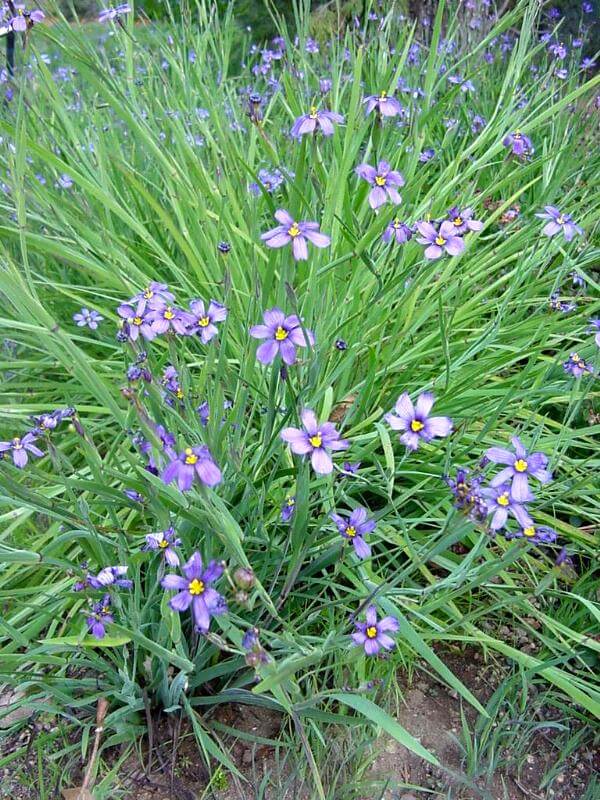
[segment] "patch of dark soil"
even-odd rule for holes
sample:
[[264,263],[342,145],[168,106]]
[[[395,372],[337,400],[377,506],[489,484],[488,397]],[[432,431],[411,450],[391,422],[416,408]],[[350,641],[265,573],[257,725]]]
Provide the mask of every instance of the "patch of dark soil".
[[[535,732],[527,742],[527,749],[513,752],[510,746],[511,721],[499,717],[497,725],[506,725],[506,736],[495,739],[504,744],[500,752],[485,750],[472,760],[472,769],[468,769],[468,757],[459,742],[462,736],[461,708],[472,732],[479,713],[425,671],[419,671],[410,684],[404,683],[404,703],[397,717],[400,724],[437,757],[444,769],[439,769],[413,754],[390,737],[384,736],[377,742],[370,778],[381,788],[379,794],[372,796],[387,800],[423,800],[441,796],[463,800],[581,800],[592,777],[600,766],[600,754],[590,744],[581,746],[564,759],[552,781],[546,780],[548,771],[555,766],[561,752],[558,740],[562,728],[551,726],[557,710],[549,707],[532,707],[531,714],[535,714],[539,723]],[[484,662],[482,655],[474,649],[459,653],[445,651],[441,655],[445,663],[478,700],[485,706],[504,677],[504,668]],[[545,728],[544,719],[551,723]]]

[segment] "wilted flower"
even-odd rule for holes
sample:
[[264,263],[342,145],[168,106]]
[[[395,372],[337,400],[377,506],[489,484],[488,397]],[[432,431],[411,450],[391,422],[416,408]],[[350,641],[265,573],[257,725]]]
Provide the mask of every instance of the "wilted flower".
[[405,432],[400,436],[400,441],[409,449],[414,450],[418,448],[420,439],[428,443],[433,437],[447,437],[452,430],[452,420],[446,416],[432,417],[428,416],[435,401],[434,395],[428,392],[420,394],[414,406],[407,392],[404,392],[397,400],[394,411],[385,415],[385,419],[393,430],[400,430]]
[[393,240],[399,244],[403,244],[410,240],[413,234],[413,232],[411,228],[397,217],[395,217],[388,225],[385,229],[382,235],[382,239],[386,244]]
[[516,532],[512,531],[505,531],[505,539],[524,538],[533,543],[538,544],[549,544],[555,542],[558,536],[555,530],[546,526],[537,526],[533,525],[523,528]]
[[192,334],[197,334],[204,344],[208,343],[219,332],[215,324],[225,320],[227,316],[227,309],[223,305],[212,299],[206,309],[204,301],[199,298],[190,302],[191,319],[187,329],[187,333]]
[[314,335],[310,330],[303,331],[300,319],[295,315],[286,316],[280,308],[274,308],[264,312],[263,317],[265,324],[252,326],[249,331],[250,335],[254,338],[267,340],[257,348],[256,358],[263,364],[270,364],[279,353],[285,364],[290,365],[294,364],[296,360],[296,347],[305,347],[314,345]]
[[352,638],[354,645],[363,647],[366,654],[372,656],[378,654],[381,648],[386,650],[390,650],[394,648],[395,644],[394,640],[388,635],[388,632],[395,632],[399,630],[399,625],[398,621],[395,617],[389,616],[384,617],[378,621],[377,617],[377,613],[375,605],[370,605],[366,610],[366,622],[361,622],[355,621],[356,632],[352,633]]
[[435,260],[441,257],[445,251],[452,256],[458,255],[464,251],[465,247],[463,239],[456,234],[454,226],[452,222],[447,220],[442,222],[438,232],[432,223],[425,221],[420,221],[415,224],[421,236],[417,240],[420,244],[429,245],[424,252],[425,257],[431,260]]
[[30,431],[22,437],[17,436],[9,441],[0,442],[0,453],[11,451],[12,459],[15,466],[20,469],[24,468],[28,462],[28,452],[37,457],[41,457],[45,454],[33,443],[37,440],[35,433]]
[[402,113],[403,109],[401,104],[392,96],[388,96],[387,92],[383,91],[378,95],[371,95],[364,98],[363,102],[366,106],[366,115],[375,110],[383,117],[393,117]]
[[358,176],[366,181],[373,186],[369,194],[368,199],[371,208],[376,209],[388,201],[397,204],[401,204],[401,197],[395,187],[402,187],[405,182],[403,177],[400,172],[392,170],[388,162],[384,161],[380,161],[376,168],[367,164],[361,164],[355,169]]
[[548,464],[548,459],[543,453],[539,452],[528,454],[519,437],[515,436],[511,440],[515,452],[499,447],[489,448],[486,452],[486,457],[493,463],[507,465],[491,480],[490,485],[494,487],[511,480],[511,495],[518,502],[526,502],[532,499],[528,483],[528,475],[535,478],[544,485],[552,480],[552,475],[546,468]]
[[295,509],[295,496],[287,496],[285,503],[281,506],[280,517],[282,522],[286,523],[290,521],[294,513]]
[[319,426],[316,416],[312,410],[304,409],[301,413],[301,418],[303,429],[299,429],[291,427],[284,428],[281,433],[281,438],[290,444],[292,452],[302,455],[310,454],[312,466],[315,472],[319,474],[330,474],[333,469],[333,463],[328,451],[346,450],[350,446],[347,440],[341,439],[333,423],[327,421]]
[[189,491],[195,479],[202,484],[212,487],[221,482],[222,476],[220,470],[214,461],[208,447],[204,446],[186,447],[178,456],[171,451],[170,455],[172,459],[163,472],[161,477],[164,483],[169,484],[176,479],[180,491]]
[[545,212],[535,213],[538,218],[550,220],[542,229],[542,233],[547,236],[551,237],[562,231],[567,241],[570,242],[576,234],[583,234],[583,229],[574,223],[570,215],[561,213],[558,208],[551,206],[545,206]]
[[375,520],[368,518],[366,509],[359,507],[352,511],[348,518],[342,516],[336,513],[331,513],[330,516],[335,523],[340,534],[352,543],[357,556],[362,559],[368,558],[371,554],[371,547],[364,541],[364,536],[374,530],[376,526]]
[[456,472],[456,476],[455,480],[445,475],[444,480],[450,488],[455,499],[454,507],[464,512],[471,518],[476,521],[483,521],[488,515],[487,505],[480,492],[482,477],[476,475],[469,478],[469,469],[459,468]]
[[448,212],[448,217],[454,228],[454,233],[463,235],[469,231],[478,231],[482,229],[483,223],[480,221],[473,219],[473,212],[470,206],[461,210],[457,207],[452,207]]
[[84,327],[86,326],[93,330],[97,330],[98,324],[105,318],[96,311],[85,308],[81,308],[80,312],[74,314],[73,319],[76,323],[78,327]]
[[[533,522],[526,510],[523,504],[517,501],[512,494],[510,483],[505,483],[499,485],[483,489],[481,493],[487,499],[488,513],[493,514],[490,526],[492,531],[498,530],[505,526],[508,518],[508,514],[510,511],[524,529],[533,526]],[[529,495],[528,500],[534,499],[532,495]]]
[[522,159],[534,153],[534,148],[530,138],[518,131],[514,131],[516,132],[507,134],[503,140],[503,145],[506,147],[510,147],[512,154]]
[[331,240],[328,236],[320,232],[318,223],[304,221],[296,222],[285,209],[278,209],[275,213],[275,218],[282,224],[260,236],[268,247],[277,248],[285,246],[291,242],[293,255],[296,260],[306,260],[308,257],[307,240],[317,247],[322,248],[329,246]]
[[588,364],[576,353],[571,353],[568,359],[563,364],[563,369],[577,378],[581,377],[584,375],[589,375],[594,374],[594,370],[592,366]]
[[334,132],[334,124],[342,124],[344,121],[344,117],[338,113],[326,110],[318,110],[315,106],[311,106],[309,114],[302,115],[296,119],[291,130],[292,137],[296,138],[300,138],[304,135],[314,133],[319,129],[324,136],[331,136]]
[[208,632],[211,617],[226,614],[227,608],[224,598],[209,584],[214,583],[221,575],[223,571],[223,566],[212,560],[204,570],[201,555],[196,551],[183,567],[183,577],[173,574],[166,575],[161,582],[162,587],[167,590],[178,590],[177,594],[170,599],[169,604],[172,610],[179,612],[186,611],[191,605],[193,618],[197,631],[204,633]]
[[92,605],[87,617],[86,622],[89,631],[96,639],[103,639],[106,633],[106,625],[115,622],[111,612],[111,600],[110,595],[106,594],[100,601]]
[[174,527],[170,527],[166,530],[146,535],[146,543],[144,547],[145,550],[160,551],[169,565],[175,567],[179,565],[180,560],[175,548],[181,546],[181,540],[177,537]]

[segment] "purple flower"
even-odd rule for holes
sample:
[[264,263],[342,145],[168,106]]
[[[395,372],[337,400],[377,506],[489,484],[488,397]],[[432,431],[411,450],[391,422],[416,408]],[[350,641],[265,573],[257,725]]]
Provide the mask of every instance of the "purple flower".
[[28,464],[28,452],[37,457],[42,457],[45,453],[32,443],[37,440],[34,432],[28,432],[22,438],[18,436],[9,441],[0,442],[0,453],[11,451],[13,463],[17,468],[22,469]]
[[309,114],[302,115],[296,119],[291,130],[291,136],[295,138],[300,138],[304,135],[314,133],[319,129],[324,136],[331,136],[334,132],[334,124],[344,124],[344,117],[338,113],[326,110],[318,110],[315,106],[311,106]]
[[461,237],[456,234],[454,226],[452,222],[447,220],[442,222],[438,232],[432,223],[425,221],[420,221],[415,224],[422,237],[416,239],[420,244],[429,245],[424,252],[425,257],[431,260],[435,260],[441,257],[445,251],[452,256],[458,255],[464,251],[465,245]]
[[534,148],[530,139],[519,131],[514,131],[516,132],[507,134],[503,140],[503,145],[506,147],[510,147],[512,154],[522,159],[534,153]]
[[293,255],[295,260],[308,260],[307,240],[317,247],[322,248],[329,246],[331,240],[328,236],[320,232],[318,222],[295,222],[288,212],[283,209],[278,209],[274,215],[280,225],[260,236],[268,247],[275,248],[284,247],[291,242]]
[[249,331],[250,335],[254,338],[267,340],[257,348],[256,358],[263,364],[270,364],[279,353],[285,364],[290,365],[294,364],[296,360],[296,347],[305,347],[314,345],[314,334],[306,329],[306,336],[300,325],[300,319],[295,315],[287,316],[277,307],[264,312],[263,317],[265,324],[252,326]]
[[371,95],[364,98],[363,102],[366,106],[366,114],[369,114],[375,110],[383,117],[393,117],[402,113],[403,109],[401,104],[393,97],[387,95],[387,92],[383,91],[378,95]]
[[395,644],[394,640],[388,635],[388,632],[396,632],[399,628],[399,624],[397,619],[391,616],[384,617],[378,621],[377,617],[377,613],[375,605],[370,605],[366,610],[366,622],[354,622],[357,631],[352,634],[352,638],[354,645],[363,647],[366,654],[372,656],[377,655],[381,649],[390,650],[394,648]]
[[78,327],[88,327],[92,330],[96,330],[100,322],[105,318],[96,311],[85,308],[81,308],[80,312],[74,314],[73,319],[76,323]]
[[574,223],[570,215],[561,213],[558,208],[551,206],[545,206],[545,212],[536,213],[537,218],[551,220],[542,228],[542,233],[547,236],[551,237],[562,231],[567,242],[570,242],[576,234],[583,234],[582,228]]
[[295,509],[295,496],[287,496],[285,503],[281,506],[280,517],[282,522],[286,523],[290,521],[294,513]]
[[494,487],[511,480],[511,493],[514,500],[519,503],[531,501],[532,497],[528,482],[528,477],[532,476],[542,484],[546,484],[552,480],[552,475],[547,469],[548,459],[543,453],[539,452],[528,454],[519,437],[515,436],[511,440],[515,452],[499,447],[493,447],[488,449],[485,454],[491,463],[507,465],[491,480],[490,485]]
[[221,304],[216,301],[211,299],[207,310],[203,300],[197,299],[190,302],[190,307],[192,320],[189,325],[187,333],[192,334],[197,333],[202,342],[205,344],[218,334],[218,330],[215,324],[224,321],[227,316],[227,309]]
[[414,406],[407,392],[404,392],[397,400],[394,411],[385,415],[385,419],[393,430],[400,430],[405,432],[400,436],[400,440],[407,448],[417,451],[420,439],[428,443],[433,437],[447,437],[452,430],[452,420],[446,416],[432,417],[428,416],[435,401],[434,395],[426,392],[419,395]]
[[155,334],[164,334],[172,330],[177,334],[181,335],[185,335],[189,326],[191,326],[195,321],[194,317],[188,312],[174,306],[168,305],[161,308],[153,308],[147,313],[146,318]]
[[[505,526],[508,518],[508,513],[511,512],[520,524],[522,528],[527,528],[533,526],[533,521],[527,512],[523,504],[517,501],[512,494],[510,483],[504,483],[499,485],[483,489],[481,493],[486,499],[489,514],[493,514],[490,527],[492,531],[498,530]],[[530,494],[528,499],[535,499]]]
[[393,240],[398,244],[403,244],[410,240],[413,234],[413,232],[411,228],[397,217],[395,217],[386,227],[382,236],[382,239],[386,244]]
[[124,303],[119,306],[117,310],[118,315],[125,320],[125,324],[124,329],[132,341],[136,341],[140,334],[147,340],[151,340],[155,338],[156,332],[153,328],[149,317],[149,313],[146,308],[146,300],[142,299],[137,301],[135,305],[128,303]]
[[181,541],[176,535],[175,528],[171,527],[166,530],[146,535],[146,544],[143,550],[161,551],[167,563],[173,567],[179,566],[180,560],[175,548],[181,545]]
[[111,613],[111,600],[110,595],[106,594],[102,600],[92,605],[89,614],[86,619],[86,623],[89,631],[96,639],[103,639],[106,632],[106,625],[114,622],[114,618]]
[[31,434],[38,435],[55,429],[57,425],[67,419],[71,418],[75,412],[74,408],[71,407],[63,409],[59,409],[33,417],[32,418],[35,423],[35,427]]
[[469,207],[461,210],[457,207],[452,207],[448,212],[448,218],[454,228],[454,233],[462,235],[470,231],[478,231],[482,229],[483,223],[480,221],[473,219],[473,210]]
[[183,577],[173,574],[166,575],[161,582],[163,588],[169,590],[178,590],[177,594],[170,599],[169,604],[172,610],[179,612],[186,611],[191,605],[193,618],[197,632],[208,633],[211,617],[221,615],[227,612],[226,600],[210,585],[220,577],[223,571],[223,566],[214,561],[209,562],[207,569],[203,569],[202,557],[196,551],[183,567]]
[[347,461],[343,463],[342,474],[348,476],[352,476],[357,474],[362,462],[359,461],[355,462],[349,462]]
[[333,423],[327,422],[319,425],[313,411],[305,408],[301,413],[301,418],[303,429],[299,429],[291,427],[285,428],[281,431],[281,438],[290,444],[292,452],[303,456],[310,454],[312,466],[315,472],[319,474],[330,474],[333,469],[333,463],[328,451],[346,450],[350,446],[347,440],[341,439]]
[[186,447],[178,456],[171,451],[172,459],[163,472],[161,477],[164,483],[169,484],[176,479],[180,491],[187,491],[191,488],[195,478],[202,484],[213,487],[222,481],[222,473],[214,461],[210,452],[206,446]]
[[558,536],[555,530],[547,526],[537,526],[533,525],[522,528],[518,532],[508,531],[504,534],[506,539],[524,538],[533,543],[538,544],[549,544],[555,542]]
[[595,342],[598,347],[600,347],[600,318],[591,318],[589,321],[588,333],[595,333]]
[[358,176],[368,182],[373,187],[369,194],[368,198],[371,208],[376,209],[388,201],[397,204],[401,203],[401,197],[395,187],[402,187],[405,182],[403,177],[400,172],[391,170],[389,163],[385,161],[381,161],[377,164],[377,168],[364,163],[359,165],[356,169]]
[[435,150],[432,148],[427,148],[421,152],[418,159],[420,163],[425,163],[429,161],[434,158],[435,154]]
[[126,4],[121,4],[115,7],[109,7],[101,11],[98,17],[98,21],[102,23],[107,22],[105,21],[119,20],[121,16],[131,12],[130,6]]
[[361,560],[370,557],[371,553],[371,549],[364,539],[365,534],[372,532],[376,526],[375,520],[368,518],[366,509],[359,507],[352,511],[348,518],[342,516],[336,513],[331,513],[330,516],[337,526],[339,532],[343,537],[351,542],[357,555]]
[[586,374],[589,375],[594,374],[594,370],[592,366],[588,364],[576,353],[571,353],[568,359],[563,364],[563,369],[568,373],[572,374],[574,377],[579,378]]
[[278,169],[271,172],[262,168],[258,173],[258,183],[251,183],[249,186],[249,190],[256,196],[260,196],[262,187],[266,192],[271,193],[275,192],[284,181],[284,177]]
[[89,572],[86,576],[83,586],[76,584],[76,591],[84,586],[88,586],[93,589],[101,589],[110,586],[127,589],[132,588],[133,582],[125,577],[128,570],[128,566],[109,566],[104,568],[95,576]]
[[140,493],[132,489],[128,489],[123,492],[126,497],[133,502],[140,503],[144,503],[145,501],[144,497]]
[[16,13],[13,17],[8,20],[8,23],[15,32],[22,32],[26,31],[29,22],[32,24],[41,22],[45,17],[44,13],[38,9],[28,11],[23,4],[15,4],[14,9]]
[[151,282],[147,287],[133,297],[130,302],[134,303],[141,300],[145,301],[148,308],[161,308],[168,303],[172,303],[175,298],[174,294],[169,290],[167,284],[156,282]]

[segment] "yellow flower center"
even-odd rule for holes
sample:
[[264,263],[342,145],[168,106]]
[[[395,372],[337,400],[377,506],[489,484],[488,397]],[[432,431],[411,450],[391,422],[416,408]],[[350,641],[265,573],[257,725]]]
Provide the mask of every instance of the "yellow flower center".
[[163,539],[159,544],[160,549],[164,549],[168,548],[169,544],[168,540],[167,539]]
[[167,307],[163,315],[165,319],[170,320],[174,318],[175,314],[172,309],[171,307]]
[[110,612],[110,608],[107,606],[103,606],[101,610],[101,613],[104,614],[109,614]]
[[463,223],[462,217],[458,216],[454,218],[454,225],[457,226],[461,226]]
[[417,420],[413,420],[410,425],[412,431],[416,433],[420,431],[424,428],[424,424],[421,421]]
[[356,531],[355,527],[350,525],[351,526],[347,526],[345,531],[346,535],[350,537],[351,538],[355,537],[357,532]]
[[557,223],[562,225],[565,221],[564,216],[565,215],[561,214],[557,217],[556,221]]
[[377,634],[377,630],[376,626],[368,626],[365,631],[367,638],[372,639],[376,638]]
[[185,461],[186,464],[192,465],[196,464],[198,460],[198,456],[194,454],[192,448],[186,448],[184,452],[186,456]]
[[315,106],[311,106],[310,109],[310,113],[309,115],[311,119],[316,119],[317,117],[317,109]]
[[183,392],[183,390],[179,387],[176,391],[175,393],[177,398],[180,399],[182,399],[184,395]]
[[16,437],[12,439],[13,449],[22,449],[22,446],[20,437]]
[[309,441],[312,446],[316,448],[321,447],[322,443],[322,438],[320,433],[310,437]]
[[573,353],[571,356],[571,358],[574,363],[578,363],[582,361],[582,360],[578,354],[577,353]]
[[387,98],[387,92],[385,91],[381,91],[379,99],[382,100],[386,100]]
[[287,331],[280,326],[278,326],[275,333],[275,338],[277,341],[281,341],[285,340],[288,336],[288,331]]
[[393,222],[393,226],[396,230],[400,228],[401,224],[400,219],[396,217]]
[[294,497],[291,497],[291,496],[287,498],[286,502],[288,507],[294,507],[295,503],[295,501]]
[[205,588],[204,583],[200,580],[195,578],[189,583],[188,588],[189,593],[193,595],[200,595],[204,592]]
[[528,464],[526,460],[522,459],[517,459],[514,463],[514,468],[517,472],[522,473],[526,471],[528,467]]
[[135,317],[134,317],[132,321],[134,325],[139,326],[142,324],[143,320],[141,317],[137,316]]
[[524,536],[529,537],[534,537],[536,532],[534,526],[529,526],[531,527],[524,528],[523,531]]
[[143,295],[144,299],[151,299],[153,296],[153,292],[149,287],[144,290],[144,291]]
[[202,317],[198,320],[199,327],[207,327],[210,323],[210,321],[209,317],[206,316]]
[[379,187],[385,186],[386,182],[386,177],[377,175],[375,178],[375,182]]
[[288,235],[292,237],[292,238],[296,237],[300,234],[300,230],[298,225],[295,221],[288,230]]
[[435,244],[436,244],[439,246],[443,246],[446,242],[445,238],[440,235],[438,235],[435,240]]
[[508,506],[510,502],[508,492],[503,493],[497,497],[497,502],[499,505],[504,507]]

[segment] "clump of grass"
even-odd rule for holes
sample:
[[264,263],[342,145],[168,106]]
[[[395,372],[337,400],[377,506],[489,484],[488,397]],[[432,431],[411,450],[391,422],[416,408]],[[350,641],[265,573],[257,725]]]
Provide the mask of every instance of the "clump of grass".
[[[244,38],[239,73],[239,32],[231,13],[220,19],[202,2],[176,26],[135,28],[132,15],[121,16],[102,32],[62,24],[32,30],[0,122],[6,189],[2,200],[4,432],[7,442],[31,429],[31,417],[62,408],[60,424],[39,426],[26,469],[12,464],[8,448],[0,470],[4,526],[1,541],[3,670],[30,702],[64,717],[88,739],[98,698],[109,700],[104,748],[142,737],[154,713],[188,718],[206,762],[239,773],[210,721],[211,708],[232,701],[278,709],[298,736],[319,798],[326,793],[313,752],[328,725],[355,725],[365,719],[434,763],[432,756],[375,702],[394,671],[418,656],[471,705],[486,711],[437,654],[443,642],[466,642],[504,655],[575,702],[581,715],[599,715],[595,631],[597,624],[597,347],[586,326],[597,311],[597,150],[590,138],[594,87],[572,50],[564,61],[536,37],[537,5],[523,2],[460,47],[464,32],[442,5],[428,35],[403,21],[395,9],[323,42],[310,39],[308,14],[297,9],[298,40],[286,33],[265,53]],[[506,447],[513,435],[548,457],[554,480],[535,487],[534,528],[551,527],[553,535],[518,538],[514,521],[493,535],[480,491],[501,467],[482,463],[469,494],[458,488],[459,510],[443,477],[478,463],[490,447]],[[453,419],[452,434],[420,440],[414,452],[399,443],[384,416],[402,394],[436,393],[435,413]],[[280,438],[306,408],[334,424],[350,448],[317,473]],[[210,619],[172,610],[164,575],[196,552],[215,564],[209,577],[194,573],[194,599],[211,586]],[[459,237],[465,252],[429,261],[416,238],[453,208],[472,208],[483,229]],[[156,331],[166,303],[182,308],[198,296],[228,309],[212,339]],[[257,342],[248,332],[273,307],[295,316],[296,361],[256,360]],[[273,249],[261,239],[282,207],[296,220],[317,221],[329,242],[308,243],[308,260],[294,261],[291,246]],[[368,658],[348,637],[370,604],[396,621],[387,658]],[[402,173],[401,206],[369,204],[370,188],[354,168],[382,161]],[[364,535],[371,555],[360,558],[330,519],[364,507],[377,527]],[[313,106],[341,114],[331,134],[290,139],[289,130]],[[571,215],[584,233],[546,237],[535,214],[550,204]],[[123,304],[156,280],[176,297],[125,311]],[[394,95],[403,108],[394,118],[365,112],[364,96]],[[501,625],[525,625],[534,644],[524,650],[498,631]],[[396,218],[419,232],[403,244],[381,240]],[[199,460],[218,470],[188,488],[181,474]],[[133,316],[142,314],[156,337],[132,340]],[[164,470],[183,452],[178,470],[183,492]],[[507,136],[519,131],[531,142],[522,153]],[[150,549],[148,534],[172,531]]]

